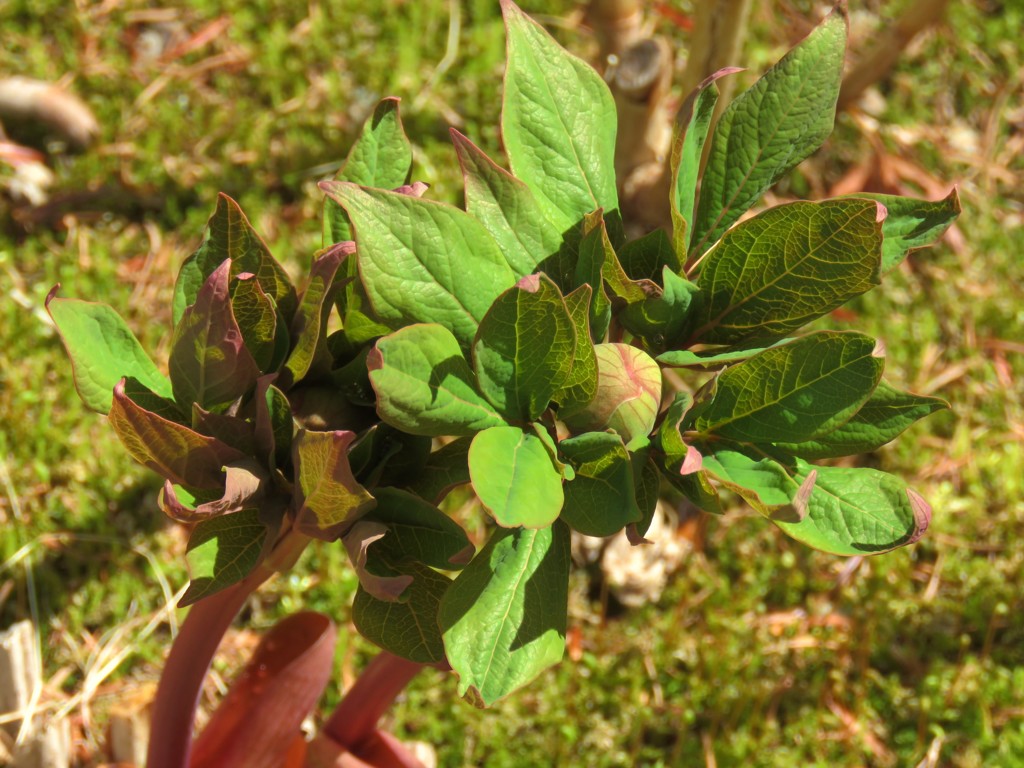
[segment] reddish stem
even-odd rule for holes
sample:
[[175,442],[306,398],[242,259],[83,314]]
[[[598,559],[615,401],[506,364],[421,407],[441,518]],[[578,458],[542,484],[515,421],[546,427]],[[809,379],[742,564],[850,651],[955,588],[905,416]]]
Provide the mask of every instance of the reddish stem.
[[272,571],[260,568],[240,582],[198,602],[191,608],[172,647],[161,675],[151,714],[152,727],[147,756],[147,768],[187,768],[192,744],[194,719],[204,681],[212,659],[225,633],[250,594],[271,575]]
[[323,726],[322,734],[358,756],[361,747],[372,741],[377,732],[377,722],[414,677],[423,669],[423,665],[401,658],[386,651],[381,651],[362,673]]

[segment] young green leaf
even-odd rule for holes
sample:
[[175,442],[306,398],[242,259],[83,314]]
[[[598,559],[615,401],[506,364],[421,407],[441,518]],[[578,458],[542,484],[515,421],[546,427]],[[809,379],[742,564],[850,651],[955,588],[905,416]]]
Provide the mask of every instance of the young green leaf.
[[806,484],[813,474],[813,489],[805,503],[806,509],[799,522],[774,521],[789,536],[817,549],[839,555],[855,555],[876,554],[916,542],[924,533],[930,523],[931,509],[925,500],[898,478],[875,469],[813,466],[797,459],[794,481]]
[[[334,178],[339,181],[346,181],[370,187],[393,189],[407,183],[410,177],[412,162],[412,148],[401,124],[398,98],[389,97],[380,101],[370,119],[366,120],[359,138],[350,150],[345,163]],[[353,239],[351,226],[344,211],[337,202],[328,197],[324,203],[324,246]]]
[[500,426],[486,429],[475,436],[468,454],[469,471],[473,487],[482,504],[501,526],[512,527],[542,528],[549,525],[559,516],[563,503],[562,474],[555,466],[542,438],[514,426]]
[[345,208],[355,227],[360,275],[375,311],[385,321],[438,323],[449,329],[466,349],[471,345],[479,323],[497,296],[516,282],[516,278],[497,245],[484,227],[470,215],[454,207],[404,194],[361,188],[350,183],[322,182],[320,188]]
[[612,535],[631,523],[638,523],[643,516],[637,504],[634,474],[630,456],[619,435],[607,432],[592,432],[559,442],[559,451],[564,460],[574,468],[576,478],[564,485],[565,501],[560,518],[575,530],[586,535],[602,537]]
[[513,287],[499,296],[481,321],[473,347],[473,361],[479,389],[500,414],[513,421],[533,421],[540,417],[571,372],[576,341],[576,329],[562,296],[555,283],[541,273],[524,277]]
[[233,314],[243,338],[244,346],[249,352],[261,373],[268,373],[274,370],[275,359],[278,355],[278,320],[276,308],[273,301],[263,290],[259,283],[251,273],[241,273],[232,285],[230,302]]
[[378,555],[379,548],[375,548],[371,556],[370,547],[388,537],[389,526],[361,519],[355,522],[341,538],[361,587],[377,600],[391,603],[402,602],[409,598],[404,594],[413,580],[412,576],[399,572],[384,558]]
[[752,342],[726,347],[717,347],[696,352],[689,350],[670,350],[659,355],[656,359],[660,364],[670,367],[689,367],[701,369],[712,369],[743,361],[767,349],[789,343],[794,339],[786,338],[770,344]]
[[361,585],[357,591],[352,607],[352,620],[361,635],[382,648],[400,657],[422,664],[437,664],[445,659],[444,647],[437,618],[443,596],[451,583],[451,579],[415,561],[392,566],[394,571],[409,576],[412,580],[404,594],[407,599],[401,602],[385,601],[375,598]]
[[721,448],[713,452],[705,446],[702,459],[702,472],[719,482],[723,486],[737,494],[758,512],[772,519],[783,518],[795,521],[801,515],[794,506],[793,501],[800,489],[800,484],[787,472],[785,467],[773,458],[751,452]]
[[487,545],[450,586],[441,603],[439,618],[447,659],[459,677],[459,695],[471,692],[477,701],[488,707],[529,682],[545,669],[559,662],[564,652],[567,615],[570,538],[568,528],[556,521],[552,526],[538,529],[496,529]]
[[840,4],[810,35],[788,53],[749,89],[737,97],[724,111],[715,129],[711,149],[703,176],[698,205],[690,240],[690,258],[703,253],[784,174],[817,149],[832,131],[842,72],[847,33],[846,4]]
[[959,216],[961,208],[957,191],[955,187],[946,198],[935,202],[905,197],[871,193],[858,193],[852,197],[871,199],[885,206],[887,214],[882,226],[883,241],[881,270],[883,275],[895,269],[905,258],[910,251],[930,245],[937,241]]
[[231,307],[229,277],[232,262],[225,260],[209,277],[196,296],[195,302],[186,309],[175,329],[169,360],[169,371],[175,399],[179,405],[189,409],[194,402],[209,411],[227,405],[250,391],[260,375],[260,370],[246,346]]
[[617,317],[625,329],[642,338],[650,349],[660,349],[686,334],[698,312],[702,294],[696,285],[665,266],[662,273],[663,291],[659,294],[626,306]]
[[655,282],[661,275],[666,266],[675,273],[680,272],[681,266],[669,237],[664,230],[659,228],[625,244],[618,250],[617,255],[621,266],[628,279],[635,281],[647,280]]
[[869,398],[879,381],[884,365],[875,340],[862,334],[846,332],[817,332],[785,345],[769,349],[725,371],[718,377],[715,391],[710,400],[694,409],[693,429],[701,434],[765,444],[777,442],[800,442],[824,435],[849,420]]
[[271,384],[275,377],[271,374],[257,380],[254,398],[256,412],[253,429],[258,455],[273,469],[280,469],[286,466],[291,458],[292,439],[295,426],[288,398],[276,387]]
[[696,201],[697,185],[704,147],[718,100],[719,92],[715,81],[725,76],[743,71],[739,68],[729,67],[721,69],[707,77],[689,94],[677,113],[675,131],[670,156],[670,173],[674,182],[670,195],[673,230],[673,243],[679,258],[685,261],[688,252],[693,219],[693,211]]
[[177,607],[186,607],[240,581],[250,574],[262,559],[268,531],[257,509],[244,509],[237,512],[201,521],[194,528],[189,538],[186,554],[190,575],[190,586],[179,602]]
[[117,312],[107,305],[71,299],[56,298],[59,283],[48,294],[45,305],[58,330],[72,364],[76,388],[84,404],[93,411],[105,414],[110,410],[115,385],[124,377],[135,378],[158,396],[169,398],[173,395],[170,382],[159,370],[143,349],[134,335]]
[[172,302],[172,321],[177,326],[187,307],[194,303],[200,290],[212,273],[227,259],[231,259],[231,278],[246,272],[254,274],[264,292],[273,299],[282,316],[288,320],[296,309],[296,293],[287,275],[271,254],[265,243],[255,231],[236,202],[222,192],[218,197],[216,210],[209,221],[207,239],[182,265],[175,284]]
[[781,336],[799,328],[879,284],[884,209],[871,200],[839,199],[820,202],[796,202],[771,208],[731,229],[702,261],[696,281],[703,297],[688,343],[735,343]]
[[377,395],[377,409],[382,419],[393,426],[413,434],[431,436],[450,436],[470,435],[487,428],[501,425],[506,422],[476,389],[470,369],[457,340],[448,329],[436,324],[416,324],[402,329],[379,340],[367,358],[370,381]]
[[244,458],[243,454],[214,438],[204,436],[186,427],[140,408],[125,394],[125,383],[123,379],[114,387],[112,404],[108,416],[111,425],[133,459],[175,483],[201,489],[222,489],[224,485],[223,467]]
[[305,377],[319,356],[326,356],[325,332],[330,313],[332,296],[347,280],[338,280],[336,276],[343,261],[354,254],[355,248],[352,242],[342,242],[327,249],[314,262],[310,272],[309,282],[303,294],[291,328],[293,343],[291,353],[285,365],[291,381],[295,382]]
[[940,399],[916,395],[896,389],[881,380],[868,400],[852,418],[834,430],[813,440],[797,443],[775,443],[776,447],[806,459],[832,458],[870,452],[891,441],[918,420],[939,410],[948,409],[949,405]]
[[455,129],[450,130],[464,177],[466,210],[484,226],[498,245],[516,276],[522,277],[542,270],[561,286],[569,286],[574,266],[575,249],[570,242],[563,242],[562,233],[549,219],[526,184],[494,163],[486,154]]
[[502,136],[513,174],[529,186],[541,206],[560,233],[577,226],[586,213],[601,208],[610,214],[618,211],[614,158],[617,113],[611,94],[603,79],[586,63],[568,53],[541,27],[509,0],[502,0],[507,36],[507,61],[505,73],[502,118]]
[[350,524],[374,506],[374,498],[353,477],[348,461],[347,450],[356,435],[349,431],[317,432],[301,430],[293,442],[294,463],[296,467],[296,527],[308,536],[328,541],[336,539]]
[[571,358],[571,370],[559,389],[551,398],[558,403],[561,411],[569,413],[587,406],[592,400],[597,390],[598,374],[596,351],[591,336],[589,315],[590,311],[592,292],[590,285],[583,285],[565,296],[565,306],[574,325],[576,342]]

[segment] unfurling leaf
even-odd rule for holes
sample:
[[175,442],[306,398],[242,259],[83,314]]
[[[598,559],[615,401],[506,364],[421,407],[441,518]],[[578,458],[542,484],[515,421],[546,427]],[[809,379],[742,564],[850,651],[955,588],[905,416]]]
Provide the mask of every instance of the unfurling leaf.
[[184,607],[192,604],[240,581],[250,574],[262,559],[268,531],[257,509],[244,509],[233,513],[199,522],[190,535],[186,554],[190,575],[190,586],[179,602],[177,607]]
[[348,460],[347,450],[355,437],[354,433],[345,431],[317,432],[301,430],[293,442],[294,461],[297,475],[295,487],[297,512],[295,525],[306,535],[331,542],[345,532],[352,523],[374,506],[374,498],[354,479]]

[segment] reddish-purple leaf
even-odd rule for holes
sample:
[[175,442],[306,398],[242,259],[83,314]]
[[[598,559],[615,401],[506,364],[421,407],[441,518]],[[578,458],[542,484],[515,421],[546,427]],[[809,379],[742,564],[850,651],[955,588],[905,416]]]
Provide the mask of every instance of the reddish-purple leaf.
[[186,427],[163,418],[136,405],[125,393],[124,379],[115,386],[113,400],[109,415],[109,421],[129,453],[138,462],[152,469],[174,483],[199,488],[221,488],[224,484],[223,467],[244,458],[243,454],[220,441],[200,434]]
[[376,504],[367,490],[355,480],[348,459],[347,449],[355,438],[355,433],[348,431],[318,432],[303,430],[296,436],[293,446],[293,455],[296,468],[296,493],[300,501],[296,522],[299,530],[312,537],[329,541],[336,539],[357,519]]

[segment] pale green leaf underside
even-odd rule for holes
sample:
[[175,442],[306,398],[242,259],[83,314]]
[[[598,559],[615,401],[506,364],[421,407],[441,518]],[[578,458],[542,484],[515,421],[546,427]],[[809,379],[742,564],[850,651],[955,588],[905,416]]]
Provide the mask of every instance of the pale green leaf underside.
[[184,607],[215,593],[244,579],[259,562],[268,528],[260,521],[259,509],[245,509],[234,513],[199,522],[191,534],[186,554],[190,575],[190,585],[178,605]]

